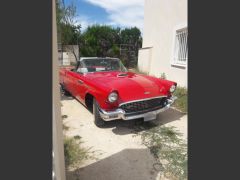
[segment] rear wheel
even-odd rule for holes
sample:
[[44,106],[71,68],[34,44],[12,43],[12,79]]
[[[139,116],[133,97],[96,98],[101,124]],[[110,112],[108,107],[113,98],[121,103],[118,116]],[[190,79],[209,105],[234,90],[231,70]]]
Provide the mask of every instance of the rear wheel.
[[93,100],[93,109],[94,121],[95,125],[99,127],[103,127],[105,125],[105,121],[101,118],[98,108],[97,102],[94,98]]
[[66,90],[64,86],[65,85],[60,84],[61,88],[62,95],[63,94],[66,96],[70,96],[70,95],[69,91]]

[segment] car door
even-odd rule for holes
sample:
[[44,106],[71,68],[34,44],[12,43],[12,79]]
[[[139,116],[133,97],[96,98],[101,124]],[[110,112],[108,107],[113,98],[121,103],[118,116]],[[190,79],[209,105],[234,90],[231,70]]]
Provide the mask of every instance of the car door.
[[76,72],[73,77],[74,84],[75,90],[75,98],[79,100],[80,102],[84,103],[85,95],[85,91],[86,93],[87,87],[85,82],[85,78],[83,74],[78,72]]
[[75,79],[74,76],[75,72],[71,71],[66,71],[66,75],[65,78],[66,76],[65,83],[66,88],[74,97],[76,93],[75,83]]
[[72,81],[74,88],[74,94],[75,98],[79,100],[80,102],[84,103],[85,98],[85,94],[87,90],[87,87],[85,81],[85,77],[83,71],[81,71],[82,65],[80,61],[78,61],[76,70],[72,75]]

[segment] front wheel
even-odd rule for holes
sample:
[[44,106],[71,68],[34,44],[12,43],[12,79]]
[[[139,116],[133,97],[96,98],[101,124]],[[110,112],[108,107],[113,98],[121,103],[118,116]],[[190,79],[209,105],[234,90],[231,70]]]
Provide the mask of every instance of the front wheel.
[[95,125],[99,127],[103,127],[105,125],[105,121],[101,118],[98,108],[97,102],[94,98],[93,100],[93,109],[94,121]]

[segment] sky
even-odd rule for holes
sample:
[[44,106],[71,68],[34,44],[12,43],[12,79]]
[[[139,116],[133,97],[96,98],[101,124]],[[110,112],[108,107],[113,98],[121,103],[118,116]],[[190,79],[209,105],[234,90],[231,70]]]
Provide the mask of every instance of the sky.
[[110,25],[114,27],[118,27],[117,26],[122,28],[127,27],[137,27],[143,32],[144,5],[144,0],[64,0],[65,4],[67,5],[72,2],[76,5],[77,11],[76,24],[80,23],[83,31],[86,29],[88,25],[99,24]]

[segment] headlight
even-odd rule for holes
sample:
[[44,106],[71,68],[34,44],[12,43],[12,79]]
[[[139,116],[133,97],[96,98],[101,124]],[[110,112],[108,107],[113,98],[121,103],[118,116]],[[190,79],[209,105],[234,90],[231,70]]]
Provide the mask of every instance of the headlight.
[[175,91],[176,87],[177,86],[173,85],[171,86],[169,91],[172,93]]
[[118,98],[118,94],[115,92],[113,92],[109,94],[108,99],[109,102],[115,102]]

